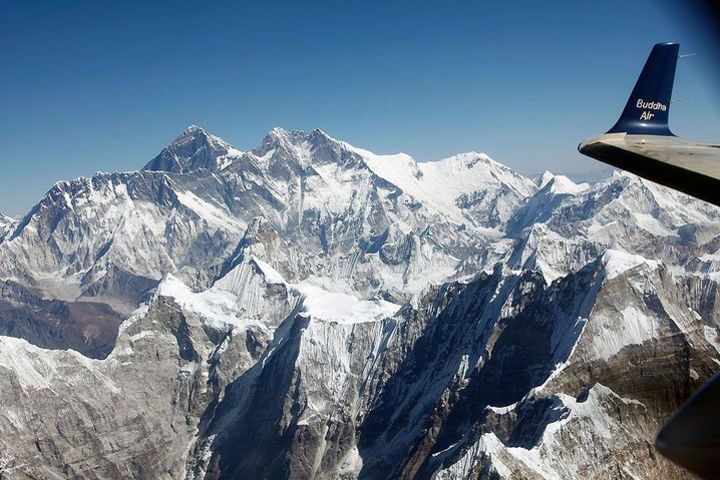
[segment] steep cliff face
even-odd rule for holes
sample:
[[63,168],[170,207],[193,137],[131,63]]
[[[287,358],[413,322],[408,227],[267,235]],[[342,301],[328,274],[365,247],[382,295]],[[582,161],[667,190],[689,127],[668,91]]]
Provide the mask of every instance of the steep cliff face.
[[[264,291],[267,286],[261,272],[244,265],[239,267],[249,269],[242,290],[246,298],[240,297],[221,287],[196,294],[174,277],[164,279],[149,304],[137,310],[122,324],[114,350],[104,360],[92,360],[72,350],[60,351],[43,350],[20,339],[0,337],[0,363],[3,374],[1,391],[4,408],[0,420],[0,428],[4,433],[0,448],[2,473],[10,478],[183,478],[189,452],[210,406],[223,396],[224,387],[253,365],[267,346],[275,318],[293,310],[288,296]],[[248,295],[260,300],[253,319]]]
[[[2,448],[3,475],[14,478],[179,478],[183,466],[177,462],[184,454],[200,416],[205,395],[200,387],[208,369],[202,367],[202,357],[212,344],[198,340],[198,322],[167,301],[160,300],[136,323],[121,334],[114,352],[105,360],[90,360],[73,351],[43,351],[22,340],[2,337],[3,378],[1,387],[4,410],[0,423],[4,436]],[[195,341],[186,341],[190,333],[196,334]],[[149,323],[153,329],[144,330]]]
[[718,301],[720,210],[631,176],[618,174],[598,183],[577,185],[565,177],[547,174],[536,184],[480,153],[462,154],[436,162],[418,163],[406,155],[375,155],[322,133],[272,130],[257,149],[244,153],[193,125],[140,171],[58,183],[25,217],[0,229],[0,362],[0,473],[3,478],[328,478],[688,478],[653,451],[652,440],[660,425],[720,364]]

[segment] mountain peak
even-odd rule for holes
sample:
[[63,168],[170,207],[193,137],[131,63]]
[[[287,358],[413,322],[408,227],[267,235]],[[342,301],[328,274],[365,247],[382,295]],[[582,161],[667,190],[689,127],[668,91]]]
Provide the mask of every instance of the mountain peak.
[[274,127],[268,132],[267,136],[279,137],[283,137],[287,135],[289,131],[281,127]]
[[615,249],[607,249],[600,259],[604,268],[606,280],[610,280],[622,275],[626,272],[643,265],[645,265],[652,269],[658,268],[660,262],[647,259],[639,255],[628,253],[624,251]]
[[585,183],[577,184],[568,177],[564,175],[555,175],[548,171],[545,171],[540,179],[539,184],[541,190],[554,194],[576,194],[589,188],[589,184]]
[[194,124],[191,124],[186,127],[185,132],[200,132],[207,133],[204,128]]
[[191,139],[197,139],[207,141],[211,138],[218,138],[211,135],[203,128],[194,124],[189,124],[185,129],[185,130],[168,145],[168,147],[181,144],[187,142]]
[[495,166],[503,168],[507,168],[506,166],[495,161],[488,155],[486,153],[474,151],[469,151],[452,155],[437,161],[439,163],[449,166],[453,165],[457,167],[470,169],[480,163],[491,166]]
[[333,138],[323,131],[317,128],[309,131],[299,130],[287,130],[280,127],[276,127],[268,132],[261,145],[252,151],[255,156],[264,158],[269,154],[289,159],[302,165],[335,163],[342,158],[341,151],[346,148],[344,143]]
[[550,181],[552,181],[555,176],[551,171],[545,170],[539,178],[538,178],[536,182],[539,188],[541,189],[545,187]]
[[269,139],[285,141],[292,143],[296,143],[299,141],[304,141],[322,139],[327,140],[338,141],[319,128],[312,129],[308,131],[304,130],[288,130],[281,127],[273,127],[267,135],[265,139]]
[[209,133],[201,127],[192,123],[174,140],[163,149],[159,155],[146,164],[143,170],[166,171],[177,173],[187,173],[200,169],[217,170],[222,169],[232,162],[232,158],[240,156],[244,154],[222,139]]

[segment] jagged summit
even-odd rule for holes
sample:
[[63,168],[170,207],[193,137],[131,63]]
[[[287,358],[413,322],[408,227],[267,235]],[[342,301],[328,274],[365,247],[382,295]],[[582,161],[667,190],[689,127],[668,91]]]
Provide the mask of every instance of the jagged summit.
[[482,152],[471,151],[432,161],[419,162],[406,153],[378,154],[335,138],[319,128],[308,130],[292,130],[276,127],[270,130],[258,147],[247,153],[242,152],[224,140],[195,125],[189,125],[184,132],[162,150],[160,154],[149,162],[143,169],[179,173],[187,173],[201,169],[223,171],[235,164],[240,170],[252,165],[263,170],[281,168],[306,168],[333,164],[353,168],[362,164],[383,179],[395,183],[404,190],[421,197],[429,187],[417,184],[432,182],[449,191],[451,204],[459,195],[473,191],[479,180],[485,183],[504,183],[519,196],[524,197],[532,194],[537,188],[526,178]]
[[159,155],[146,164],[143,170],[156,170],[177,173],[188,173],[199,169],[218,170],[225,168],[236,158],[240,157],[243,153],[217,136],[212,135],[202,128],[195,125],[189,125],[184,132],[162,150]]
[[280,160],[298,164],[302,167],[307,167],[314,164],[340,163],[343,159],[342,150],[342,142],[335,139],[320,129],[314,129],[309,131],[299,130],[287,130],[276,126],[265,136],[260,145],[251,152],[253,156],[266,163],[272,160]]
[[[431,276],[439,282],[455,274],[460,258],[478,237],[502,228],[509,215],[534,189],[533,183],[480,153],[466,153],[436,162],[419,163],[406,154],[378,155],[336,139],[321,130],[292,131],[276,128],[270,131],[261,145],[250,152],[242,152],[201,128],[191,125],[140,172],[103,174],[57,183],[0,244],[0,270],[34,284],[61,281],[57,288],[67,297],[100,296],[109,290],[122,297],[126,309],[165,273],[172,273],[195,287],[206,286],[225,265],[231,253],[256,218],[264,218],[281,239],[306,247],[300,254],[287,255],[281,270],[291,278],[318,274],[315,255],[337,256],[338,265],[323,273],[348,284],[344,288],[370,294],[380,290],[415,291],[430,277],[414,265],[436,264]],[[380,256],[377,265],[356,271],[349,258],[366,251]],[[287,245],[265,243],[267,250],[282,251]],[[408,270],[398,275],[399,265]],[[49,241],[53,248],[43,248]]]
[[302,138],[306,139],[312,137],[324,137],[328,139],[335,140],[334,138],[321,129],[317,128],[310,130],[299,130],[295,129],[291,130],[276,126],[271,129],[266,136],[281,138]]
[[203,128],[197,125],[191,124],[164,148],[174,147],[178,147],[192,141],[197,141],[202,145],[214,141],[223,141],[220,139],[210,134]]
[[189,124],[186,128],[184,132],[186,133],[197,132],[207,133],[205,129],[200,126],[193,124]]

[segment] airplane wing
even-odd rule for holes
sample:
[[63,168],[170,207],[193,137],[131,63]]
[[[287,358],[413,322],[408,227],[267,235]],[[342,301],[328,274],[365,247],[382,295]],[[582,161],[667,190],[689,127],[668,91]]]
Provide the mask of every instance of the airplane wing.
[[606,163],[720,206],[720,146],[701,143],[677,137],[670,131],[668,123],[672,92],[679,49],[678,43],[667,42],[655,45],[652,50],[623,111],[618,121],[607,133],[584,140],[578,148],[581,153]]
[[[720,206],[720,146],[699,143],[677,137],[670,131],[668,123],[671,97],[679,48],[677,43],[663,43],[655,45],[617,123],[607,133],[583,141],[578,148],[581,153],[614,166]],[[656,447],[667,458],[704,478],[720,478],[720,374],[718,374],[689,399],[661,430],[656,439]]]
[[666,424],[657,436],[656,447],[667,458],[704,478],[711,479],[720,478],[720,421],[718,421],[718,407],[720,403],[720,375],[716,375],[688,400]]

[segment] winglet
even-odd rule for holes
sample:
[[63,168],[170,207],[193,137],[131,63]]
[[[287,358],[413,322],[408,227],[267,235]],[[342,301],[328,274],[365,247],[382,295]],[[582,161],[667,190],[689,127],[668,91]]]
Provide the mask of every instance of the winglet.
[[679,44],[672,42],[655,44],[638,79],[619,120],[607,133],[622,133],[672,136],[668,123],[670,105],[679,49]]

